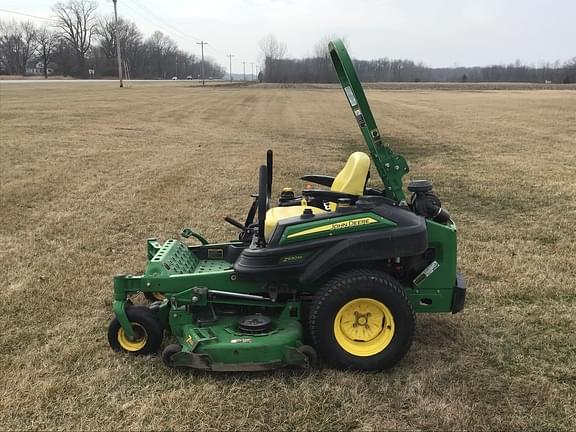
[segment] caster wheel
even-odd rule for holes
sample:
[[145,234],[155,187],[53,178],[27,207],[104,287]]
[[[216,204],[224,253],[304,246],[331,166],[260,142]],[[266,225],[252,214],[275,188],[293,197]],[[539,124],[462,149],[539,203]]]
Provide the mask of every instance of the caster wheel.
[[137,306],[132,306],[126,309],[126,315],[131,324],[135,334],[135,338],[131,340],[126,335],[117,318],[113,319],[108,328],[108,340],[111,347],[114,351],[126,352],[135,355],[144,355],[158,352],[163,339],[163,331],[162,326],[155,313],[145,307]]
[[171,357],[175,354],[180,353],[182,348],[180,345],[176,344],[170,344],[164,349],[161,356],[164,363],[167,367],[173,368],[175,366],[172,364]]

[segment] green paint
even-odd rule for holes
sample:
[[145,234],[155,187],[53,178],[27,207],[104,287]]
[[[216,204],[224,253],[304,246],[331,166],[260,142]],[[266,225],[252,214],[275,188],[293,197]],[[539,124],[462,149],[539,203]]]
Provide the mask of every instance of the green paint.
[[[435,249],[435,259],[438,264],[438,268],[419,283],[407,288],[408,295],[416,312],[449,312],[451,311],[454,288],[456,283],[457,261],[457,233],[455,225],[442,225],[426,219],[429,247]],[[432,304],[427,304],[430,300]]]

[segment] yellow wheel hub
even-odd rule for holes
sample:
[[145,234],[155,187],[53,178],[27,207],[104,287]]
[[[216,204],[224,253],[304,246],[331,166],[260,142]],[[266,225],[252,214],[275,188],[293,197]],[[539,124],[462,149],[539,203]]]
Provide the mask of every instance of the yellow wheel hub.
[[129,352],[135,352],[139,351],[145,347],[147,340],[147,335],[146,331],[143,326],[137,323],[132,322],[131,324],[134,331],[135,336],[135,340],[131,341],[127,336],[122,328],[120,327],[117,334],[117,338],[120,345],[123,349]]
[[363,357],[375,355],[384,350],[390,343],[394,335],[395,329],[395,325],[392,313],[388,307],[379,301],[369,298],[358,298],[347,303],[339,310],[334,321],[334,334],[339,345],[350,354]]

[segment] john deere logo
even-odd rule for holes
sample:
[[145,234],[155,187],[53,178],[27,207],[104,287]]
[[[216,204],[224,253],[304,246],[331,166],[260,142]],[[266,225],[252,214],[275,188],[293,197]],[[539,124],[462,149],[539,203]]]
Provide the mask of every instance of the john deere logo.
[[351,220],[338,223],[332,224],[332,229],[335,230],[344,229],[353,227],[358,226],[370,224],[375,222],[377,221],[371,218],[367,217],[365,218]]
[[365,218],[360,218],[329,224],[307,229],[302,231],[290,234],[286,237],[289,239],[315,234],[327,232],[331,232],[345,229],[377,223],[378,221],[371,217],[363,217]]

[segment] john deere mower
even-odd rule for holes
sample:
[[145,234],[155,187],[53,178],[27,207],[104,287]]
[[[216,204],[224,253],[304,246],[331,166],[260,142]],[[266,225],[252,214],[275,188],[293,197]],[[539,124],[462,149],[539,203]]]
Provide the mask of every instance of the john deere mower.
[[[272,200],[273,161],[272,152],[268,151],[266,163],[259,168],[259,186],[244,224],[227,216],[226,221],[240,229],[238,240],[225,243],[210,243],[188,227],[181,232],[183,238],[195,238],[197,245],[188,245],[185,240],[170,239],[161,244],[155,237],[147,241],[147,264],[142,275],[121,274],[114,278],[113,318],[108,328],[108,340],[114,350],[139,355],[161,352],[163,361],[168,367],[186,367],[216,371],[258,371],[290,366],[309,367],[320,361],[336,368],[375,371],[391,367],[401,360],[411,346],[415,329],[415,312],[459,312],[463,308],[466,290],[465,282],[457,271],[457,243],[456,226],[426,180],[411,181],[407,187],[411,197],[405,197],[402,178],[408,171],[407,162],[383,141],[350,58],[342,42],[338,40],[329,43],[330,55],[345,95],[370,153],[354,152],[337,176],[305,175],[302,180],[319,186],[303,190],[301,195],[284,188],[278,200]],[[371,165],[382,180],[382,188],[367,187]],[[130,299],[141,292],[150,301],[135,305]],[[165,346],[165,336],[175,342]]]

